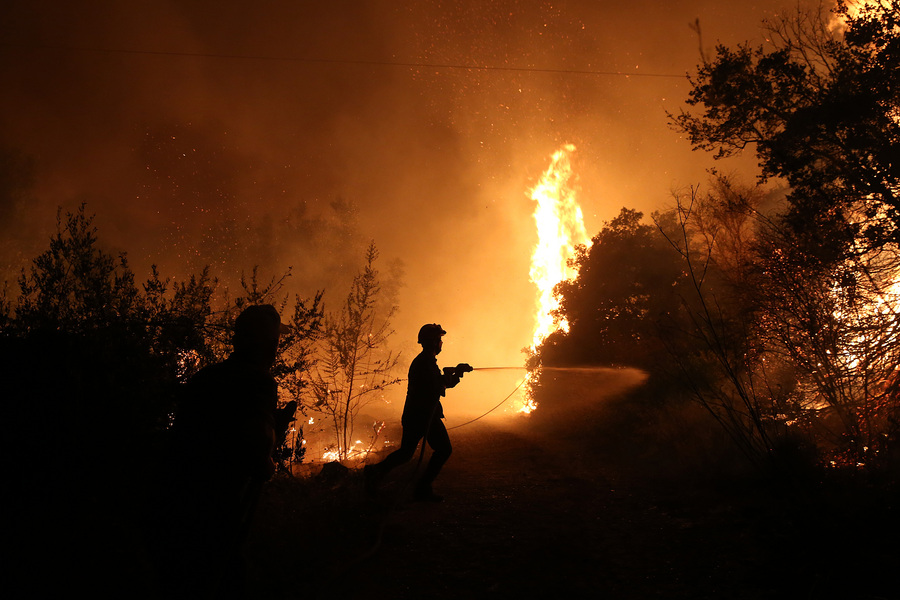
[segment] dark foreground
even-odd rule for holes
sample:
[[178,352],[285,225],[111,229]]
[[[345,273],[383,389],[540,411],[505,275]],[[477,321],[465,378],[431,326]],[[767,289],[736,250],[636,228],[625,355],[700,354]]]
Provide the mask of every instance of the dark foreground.
[[[438,505],[411,502],[409,486],[416,464],[394,470],[375,499],[365,497],[360,470],[332,476],[277,477],[266,486],[246,551],[248,597],[280,599],[370,599],[589,598],[842,599],[900,598],[897,503],[885,487],[816,481],[769,481],[741,468],[739,459],[728,454],[713,428],[695,413],[678,414],[677,426],[642,408],[629,389],[637,379],[611,370],[588,386],[596,392],[580,407],[507,420],[483,420],[451,431],[455,452],[434,487],[447,499]],[[16,524],[25,527],[27,548],[40,558],[22,571],[21,597],[48,597],[47,590],[70,596],[84,591],[96,597],[158,598],[156,576],[142,544],[140,487],[124,485],[73,503],[73,490],[58,489]]]
[[398,473],[393,485],[386,486],[375,502],[364,502],[358,477],[335,488],[341,499],[310,498],[309,514],[295,514],[294,532],[283,529],[279,517],[287,508],[280,503],[286,490],[266,498],[250,551],[262,597],[408,599],[507,598],[774,598],[778,583],[762,573],[767,567],[763,548],[780,542],[758,538],[749,522],[723,508],[706,514],[674,512],[633,491],[606,468],[582,454],[488,425],[476,424],[455,434],[456,452],[441,477],[438,491],[447,497],[441,505],[414,503],[403,486],[411,472]]
[[435,488],[447,498],[440,504],[414,503],[409,498],[414,465],[396,471],[374,501],[365,499],[359,472],[329,483],[321,478],[305,488],[303,502],[292,505],[291,481],[276,482],[265,497],[249,551],[253,580],[261,597],[379,599],[538,598],[691,598],[728,599],[827,598],[856,599],[899,598],[896,505],[879,490],[827,490],[817,483],[765,482],[738,466],[730,473],[735,457],[721,455],[716,431],[708,434],[706,451],[684,443],[684,431],[646,424],[647,415],[629,409],[629,376],[610,371],[594,389],[608,390],[579,409],[512,421],[481,421],[450,431],[455,450]]

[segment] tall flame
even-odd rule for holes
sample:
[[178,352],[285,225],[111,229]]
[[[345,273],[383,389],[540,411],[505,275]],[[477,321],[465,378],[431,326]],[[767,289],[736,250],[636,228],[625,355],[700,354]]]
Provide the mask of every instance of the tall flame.
[[[554,318],[552,312],[559,308],[559,302],[553,292],[555,285],[577,275],[577,271],[570,263],[575,256],[577,245],[590,246],[591,241],[585,230],[582,211],[578,203],[570,157],[575,150],[575,145],[567,144],[553,154],[550,165],[531,192],[531,199],[537,203],[533,216],[538,230],[538,242],[533,251],[530,278],[537,288],[538,296],[532,345],[530,350],[534,351],[549,334],[559,329],[568,332],[568,322],[563,318]],[[533,398],[527,398],[521,412],[529,413],[537,407]]]

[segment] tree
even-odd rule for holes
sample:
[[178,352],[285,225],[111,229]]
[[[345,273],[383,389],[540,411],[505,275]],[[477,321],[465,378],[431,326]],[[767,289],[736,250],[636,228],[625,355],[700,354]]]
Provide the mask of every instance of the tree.
[[716,157],[729,156],[753,146],[764,176],[783,177],[791,187],[786,222],[809,253],[826,263],[843,260],[861,238],[871,247],[900,241],[900,161],[896,160],[900,139],[900,8],[898,0],[871,0],[855,16],[842,1],[836,12],[847,24],[843,35],[829,28],[824,14],[798,16],[768,24],[771,41],[769,47],[717,47],[715,60],[702,62],[694,79],[687,104],[703,108],[698,114],[686,111],[672,118],[676,128],[688,135],[695,148],[716,152]]
[[[768,24],[771,42],[765,47],[717,47],[715,59],[700,64],[688,101],[699,113],[683,112],[673,119],[676,128],[688,134],[695,148],[714,151],[719,158],[753,147],[764,178],[780,177],[790,185],[785,213],[758,219],[760,226],[754,249],[757,272],[753,287],[754,317],[750,331],[763,358],[776,356],[793,370],[794,381],[789,390],[769,388],[772,404],[783,423],[805,423],[812,436],[838,463],[869,464],[897,434],[895,373],[899,358],[896,334],[900,304],[895,285],[900,267],[900,167],[896,158],[900,140],[900,4],[894,0],[869,1],[856,12],[840,1],[836,13],[847,27],[835,30],[822,13],[802,14]],[[763,364],[753,364],[749,372],[762,373]]]
[[[889,445],[896,441],[898,403],[896,370],[900,360],[900,341],[897,336],[896,256],[885,262],[871,259],[862,270],[859,264],[846,262],[826,271],[809,268],[810,259],[791,237],[791,230],[778,215],[766,215],[759,211],[759,195],[751,189],[723,194],[721,189],[705,196],[692,189],[690,197],[676,199],[681,236],[672,243],[683,257],[696,300],[685,303],[692,321],[689,330],[669,337],[670,352],[694,398],[712,414],[752,459],[775,458],[781,467],[784,450],[794,454],[802,446],[837,465],[884,467]],[[840,281],[853,278],[852,295]],[[728,197],[736,192],[745,199],[735,203]],[[730,249],[743,247],[734,260]]]
[[57,216],[57,231],[46,250],[34,259],[30,268],[19,276],[19,294],[10,304],[0,331],[5,384],[11,421],[17,424],[12,442],[16,457],[25,448],[36,449],[30,459],[46,465],[62,447],[81,470],[99,472],[135,460],[153,432],[163,430],[174,407],[182,356],[190,352],[205,353],[206,341],[198,332],[206,325],[214,283],[207,271],[176,287],[170,295],[167,281],[160,280],[156,270],[144,286],[138,286],[124,254],[114,257],[98,247],[97,231],[83,204],[76,212]]
[[326,314],[317,366],[312,376],[311,397],[308,404],[310,409],[331,419],[337,459],[341,462],[353,455],[355,423],[361,409],[378,398],[385,389],[401,380],[392,375],[400,357],[385,347],[392,333],[391,322],[397,307],[382,302],[382,285],[374,265],[379,253],[372,242],[366,252],[366,262],[362,271],[355,276],[341,310]]
[[[171,477],[172,452],[167,429],[183,382],[203,365],[220,360],[229,348],[234,317],[244,304],[266,300],[278,291],[277,281],[257,287],[254,276],[234,303],[223,297],[208,269],[180,283],[161,277],[155,267],[146,283],[138,284],[125,255],[114,256],[103,250],[91,217],[82,206],[73,213],[58,216],[56,232],[48,246],[20,276],[17,296],[0,302],[0,379],[3,383],[4,434],[1,440],[11,487],[9,511],[23,521],[56,533],[49,546],[30,533],[12,541],[22,555],[45,564],[68,565],[72,576],[89,572],[88,562],[107,562],[121,548],[122,530],[146,534],[148,556],[155,555],[153,539],[171,523],[170,502],[183,502]],[[291,330],[282,341],[281,369],[305,369],[304,345],[316,328],[317,302],[296,301]],[[214,444],[207,450],[210,464],[220,458],[221,448]],[[83,543],[88,537],[96,541],[88,547],[110,549],[97,556]]]
[[676,205],[665,222],[656,214],[657,226],[680,258],[685,272],[685,282],[680,288],[681,305],[685,313],[684,320],[664,324],[660,332],[671,362],[680,373],[679,383],[720,425],[746,457],[757,466],[772,465],[783,466],[776,453],[785,447],[786,422],[797,419],[792,393],[796,388],[792,370],[775,347],[766,343],[765,322],[761,308],[765,294],[765,270],[757,268],[757,227],[762,217],[758,210],[763,198],[758,189],[738,185],[719,175],[713,179],[710,193],[703,194],[696,188],[675,197]]
[[776,223],[761,234],[758,244],[759,264],[764,273],[755,295],[759,304],[759,335],[769,349],[790,361],[794,368],[796,380],[792,394],[796,409],[791,414],[803,422],[820,447],[836,464],[882,466],[889,446],[897,441],[900,409],[896,374],[900,359],[900,340],[898,336],[900,297],[897,290],[897,270],[900,260],[895,250],[886,249],[841,263],[826,272],[802,267],[810,261],[790,236],[790,228],[778,227]]
[[565,318],[569,324],[568,332],[558,331],[550,335],[538,349],[540,364],[558,366],[610,364],[626,364],[634,366],[653,366],[664,350],[660,345],[657,328],[660,320],[668,318],[679,310],[677,287],[682,279],[682,270],[676,255],[656,228],[642,222],[642,213],[624,207],[593,239],[590,249],[581,247],[573,262],[578,269],[578,277],[559,283],[555,291],[561,303],[556,315]]

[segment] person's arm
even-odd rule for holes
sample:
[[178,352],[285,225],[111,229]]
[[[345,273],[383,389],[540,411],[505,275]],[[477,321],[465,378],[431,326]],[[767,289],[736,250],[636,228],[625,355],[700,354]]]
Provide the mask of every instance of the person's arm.
[[461,380],[461,376],[457,374],[452,370],[448,371],[448,370],[453,368],[445,368],[444,373],[441,375],[444,388],[452,388],[456,386]]
[[466,363],[460,363],[455,367],[445,367],[443,370],[442,377],[445,388],[451,388],[456,386],[460,381],[466,372],[470,372],[474,369]]

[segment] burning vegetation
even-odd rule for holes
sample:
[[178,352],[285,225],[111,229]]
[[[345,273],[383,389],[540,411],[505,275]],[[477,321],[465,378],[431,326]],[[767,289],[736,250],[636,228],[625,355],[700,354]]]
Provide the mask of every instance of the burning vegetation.
[[[707,185],[675,193],[671,205],[650,215],[625,207],[591,238],[584,225],[572,161],[575,145],[559,148],[530,194],[537,233],[529,275],[538,292],[533,331],[526,353],[528,393],[518,409],[540,421],[540,406],[566,409],[577,403],[549,383],[560,373],[577,373],[582,390],[596,384],[595,368],[630,367],[628,385],[642,386],[644,396],[625,400],[635,438],[664,447],[647,422],[695,409],[718,426],[715,451],[732,448],[769,481],[790,482],[788,490],[838,474],[895,489],[900,458],[900,149],[900,4],[895,0],[839,5],[837,22],[822,14],[771,21],[766,46],[717,47],[690,78],[689,109],[670,116],[671,125],[697,148],[723,158],[752,150],[763,176],[752,185],[714,171]],[[63,458],[78,466],[63,476],[62,488],[91,487],[70,515],[89,505],[106,474],[151,470],[155,453],[162,453],[182,384],[202,366],[222,359],[229,350],[229,332],[238,311],[250,304],[275,303],[287,325],[274,369],[283,404],[298,403],[296,418],[279,440],[280,480],[296,482],[294,465],[314,459],[347,462],[369,453],[386,428],[383,419],[370,419],[364,409],[384,402],[388,390],[402,382],[392,322],[398,310],[399,274],[380,277],[373,242],[338,309],[326,311],[321,290],[308,297],[286,293],[287,273],[266,283],[255,269],[232,297],[208,266],[176,283],[154,268],[141,283],[124,255],[102,251],[92,219],[83,208],[58,218],[56,235],[19,278],[17,294],[0,296],[0,350],[15,431],[7,439],[19,479],[44,492],[32,464],[56,466]],[[308,270],[350,272],[348,253],[360,246],[352,209],[336,200],[340,228],[302,212],[269,225],[292,236],[303,221],[303,253],[316,255],[316,233],[340,250]],[[316,428],[327,429],[328,447],[309,454],[306,435]],[[219,249],[217,269],[245,250],[235,239]],[[671,437],[694,440],[676,416]],[[261,234],[253,252],[267,250],[275,237]],[[162,168],[150,175],[161,180],[172,177]],[[189,181],[203,188],[191,165]]]
[[900,36],[896,2],[881,2],[840,13],[847,26],[843,34],[832,33],[824,21],[801,16],[772,23],[770,48],[717,48],[716,57],[701,64],[688,102],[698,110],[671,116],[674,126],[689,136],[696,148],[715,151],[723,157],[754,147],[764,176],[786,187],[742,185],[733,178],[715,174],[706,193],[694,188],[675,196],[674,208],[654,213],[654,227],[641,223],[641,214],[624,208],[574,260],[578,278],[559,284],[557,320],[570,326],[547,337],[535,353],[543,366],[606,362],[639,365],[668,380],[706,408],[753,463],[786,467],[801,457],[809,463],[885,472],[896,469],[900,436],[898,316],[898,215],[900,179],[896,157],[900,133],[895,50]]

